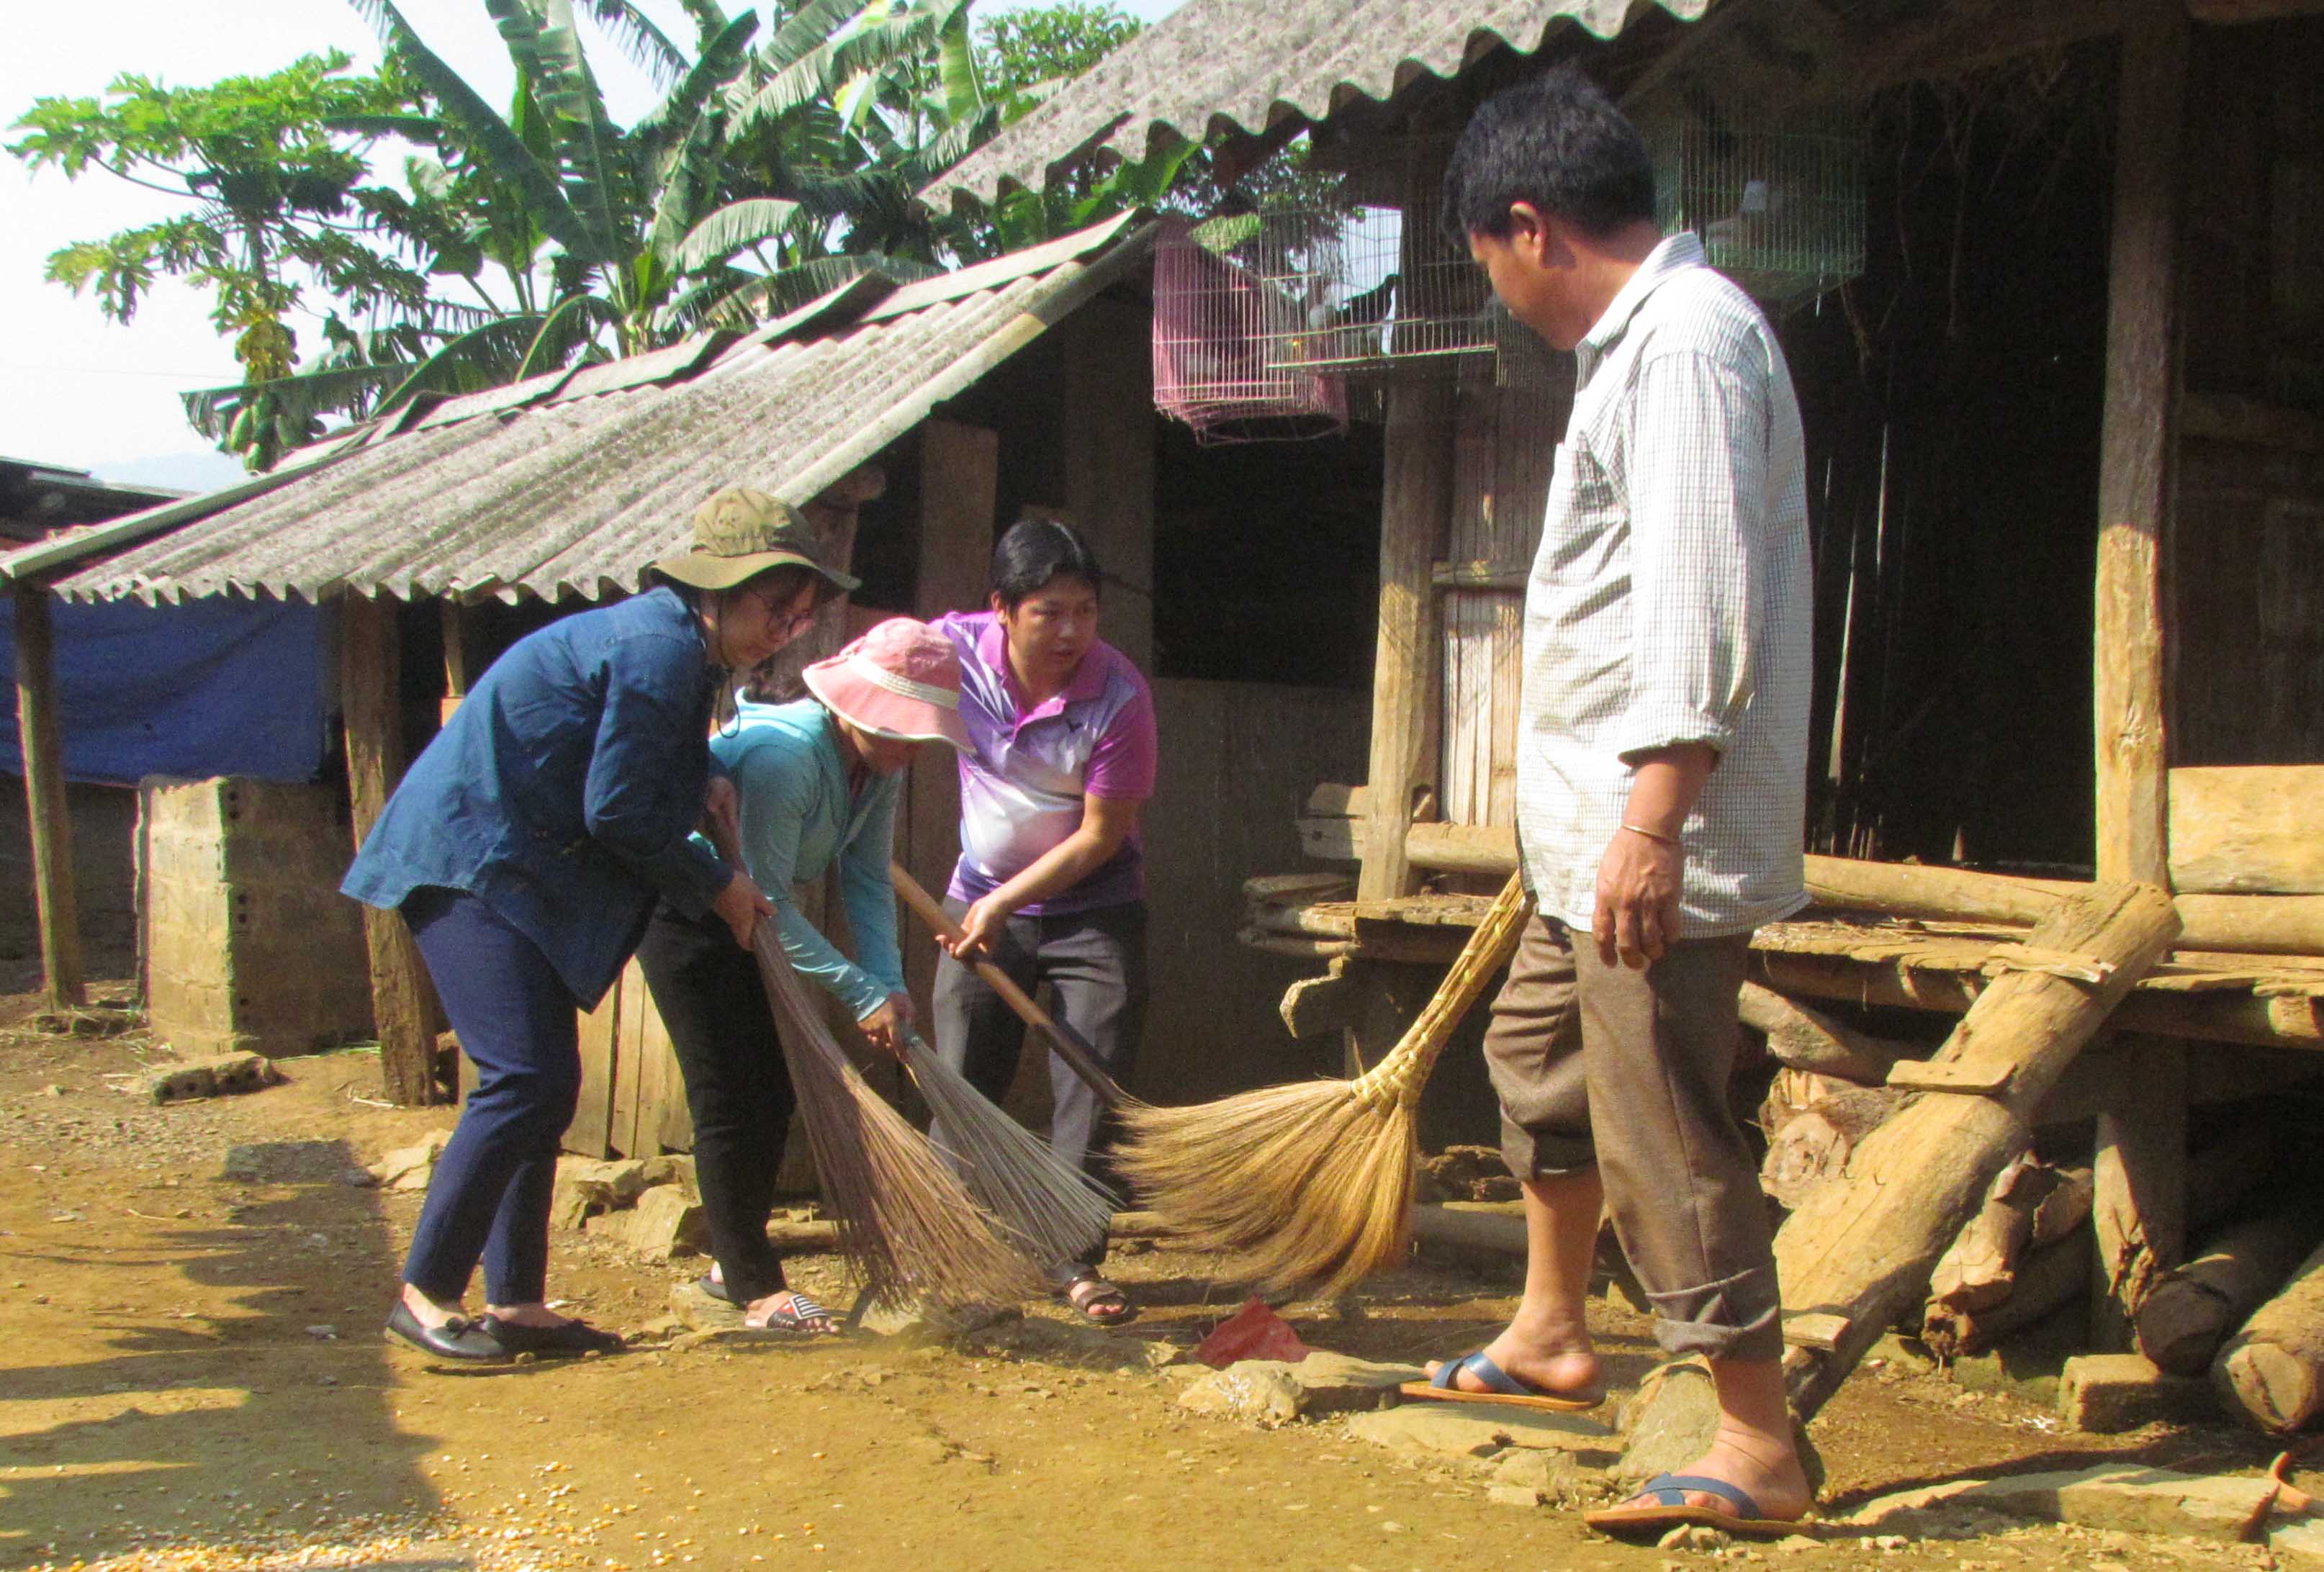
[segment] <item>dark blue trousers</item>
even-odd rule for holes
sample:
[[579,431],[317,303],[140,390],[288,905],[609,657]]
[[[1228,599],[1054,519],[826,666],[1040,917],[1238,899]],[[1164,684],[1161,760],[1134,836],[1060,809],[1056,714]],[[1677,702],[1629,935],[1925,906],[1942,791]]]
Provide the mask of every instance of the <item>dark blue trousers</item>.
[[402,908],[462,1049],[475,1066],[475,1080],[455,1130],[437,1163],[405,1265],[404,1281],[438,1301],[462,1298],[480,1260],[484,1267],[487,1301],[503,1306],[544,1300],[549,1222],[559,1140],[576,1113],[580,1085],[576,1002],[540,948],[474,896],[430,887],[415,892]]

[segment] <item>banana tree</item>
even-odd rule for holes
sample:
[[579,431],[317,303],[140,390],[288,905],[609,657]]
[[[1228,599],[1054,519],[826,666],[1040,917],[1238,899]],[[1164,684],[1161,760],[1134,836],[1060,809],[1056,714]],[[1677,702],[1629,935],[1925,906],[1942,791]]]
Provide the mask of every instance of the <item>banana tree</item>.
[[[1167,183],[1176,161],[1115,175],[1105,188],[969,225],[927,213],[913,193],[1037,101],[1048,84],[991,88],[973,39],[971,0],[810,0],[777,18],[765,39],[754,10],[729,16],[717,0],[680,0],[697,33],[690,56],[626,0],[482,0],[514,69],[515,87],[504,115],[426,45],[393,0],[349,0],[387,44],[392,68],[414,85],[426,111],[342,115],[336,129],[412,144],[401,188],[366,188],[357,203],[383,247],[425,276],[462,280],[473,302],[341,331],[318,363],[186,396],[193,422],[262,466],[337,417],[380,414],[424,393],[465,391],[586,360],[639,354],[702,327],[738,325],[787,308],[867,270],[909,280],[1145,200],[1146,186]],[[652,112],[625,129],[611,121],[576,15],[587,16],[667,87]]]

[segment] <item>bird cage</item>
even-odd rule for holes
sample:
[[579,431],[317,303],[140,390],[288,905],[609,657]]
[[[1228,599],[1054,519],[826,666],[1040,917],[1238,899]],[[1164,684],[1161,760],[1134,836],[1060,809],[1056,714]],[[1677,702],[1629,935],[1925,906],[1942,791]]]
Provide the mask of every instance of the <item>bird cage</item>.
[[1666,234],[1689,229],[1702,238],[1709,262],[1764,304],[1777,309],[1803,304],[1861,274],[1865,264],[1867,206],[1862,130],[1845,112],[1765,106],[1721,101],[1699,91],[1665,93],[1634,112],[1654,159],[1659,223]]
[[1263,205],[1255,212],[1213,221],[1196,233],[1236,256],[1291,306],[1290,321],[1261,347],[1270,364],[1351,376],[1388,372],[1457,371],[1465,358],[1493,355],[1499,336],[1486,280],[1464,250],[1449,243],[1440,230],[1443,139],[1411,138],[1373,144],[1367,170],[1323,186],[1311,179],[1298,191],[1298,205]]
[[1273,351],[1301,320],[1294,302],[1227,248],[1207,244],[1183,219],[1164,219],[1154,250],[1153,396],[1157,409],[1189,425],[1204,442],[1317,437],[1345,429],[1348,415],[1345,391],[1339,378],[1311,368],[1286,365]]
[[1165,238],[1157,251],[1156,278],[1157,404],[1203,428],[1207,409],[1223,409],[1235,425],[1253,405],[1327,400],[1338,424],[1346,419],[1349,379],[1370,394],[1379,373],[1490,368],[1507,330],[1494,311],[1486,280],[1463,249],[1446,242],[1438,226],[1443,139],[1402,138],[1370,142],[1360,172],[1335,173],[1302,161],[1273,189],[1238,188],[1232,209]]

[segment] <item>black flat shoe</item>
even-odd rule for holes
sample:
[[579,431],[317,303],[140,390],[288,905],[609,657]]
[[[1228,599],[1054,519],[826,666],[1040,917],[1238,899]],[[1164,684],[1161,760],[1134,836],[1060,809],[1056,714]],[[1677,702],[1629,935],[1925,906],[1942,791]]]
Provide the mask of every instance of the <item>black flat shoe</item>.
[[391,1311],[383,1328],[387,1335],[423,1352],[443,1358],[475,1363],[507,1363],[512,1352],[493,1338],[475,1319],[456,1317],[438,1328],[427,1326],[404,1304],[399,1301]]
[[706,1273],[697,1280],[696,1285],[706,1297],[732,1305],[739,1305],[723,1281],[714,1278]]
[[526,1325],[487,1315],[475,1323],[481,1333],[508,1355],[530,1354],[540,1356],[577,1356],[593,1353],[612,1355],[625,1347],[622,1337],[576,1319],[549,1327]]

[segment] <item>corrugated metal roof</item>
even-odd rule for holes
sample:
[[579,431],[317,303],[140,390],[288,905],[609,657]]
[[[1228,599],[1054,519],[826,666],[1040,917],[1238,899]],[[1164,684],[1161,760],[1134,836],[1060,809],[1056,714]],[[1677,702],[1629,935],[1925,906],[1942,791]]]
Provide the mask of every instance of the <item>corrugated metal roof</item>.
[[[175,600],[240,592],[314,601],[342,593],[595,598],[636,587],[645,566],[685,538],[694,507],[716,486],[745,483],[798,503],[820,493],[1044,331],[1145,253],[1149,230],[1123,217],[1047,246],[890,292],[849,286],[849,319],[835,322],[828,308],[796,314],[811,336],[678,346],[659,368],[673,380],[637,386],[614,374],[542,378],[514,408],[505,389],[439,406],[401,433],[377,434],[257,493],[244,486],[214,497],[205,517],[179,503],[152,536],[51,584],[65,598]],[[0,558],[0,576],[55,573],[70,563],[47,559]],[[136,535],[131,529],[74,556],[83,561]]]
[[1039,188],[1054,168],[1084,151],[1104,147],[1130,159],[1144,158],[1161,127],[1195,142],[1229,124],[1257,134],[1290,115],[1318,122],[1353,97],[1385,99],[1424,73],[1449,78],[1483,50],[1503,41],[1523,53],[1539,50],[1553,27],[1575,24],[1603,39],[1615,36],[1637,14],[1656,6],[1690,22],[1702,15],[1713,0],[1192,0],[1121,47],[926,188],[921,199],[935,206],[968,199],[989,202],[1003,186]]

